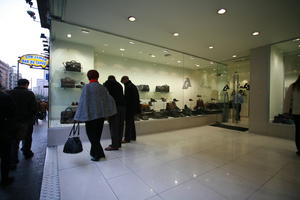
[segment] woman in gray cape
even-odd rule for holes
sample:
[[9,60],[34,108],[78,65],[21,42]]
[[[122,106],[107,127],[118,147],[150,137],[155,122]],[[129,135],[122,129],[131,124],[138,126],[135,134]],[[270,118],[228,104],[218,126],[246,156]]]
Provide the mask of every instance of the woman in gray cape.
[[108,92],[106,88],[98,82],[99,74],[96,70],[90,70],[87,74],[88,80],[89,78],[89,83],[84,86],[79,102],[79,104],[75,115],[74,120],[82,122],[85,122],[86,132],[88,137],[91,144],[90,154],[92,158],[90,159],[93,161],[98,161],[102,158],[106,158],[100,142],[103,126],[105,118],[113,115],[117,113],[115,102]]

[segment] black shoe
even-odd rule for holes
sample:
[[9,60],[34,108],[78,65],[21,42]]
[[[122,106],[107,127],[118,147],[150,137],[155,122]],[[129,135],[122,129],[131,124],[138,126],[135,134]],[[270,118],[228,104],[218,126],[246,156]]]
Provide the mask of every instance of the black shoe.
[[91,161],[95,161],[95,162],[100,160],[100,157],[93,157],[92,156]]
[[1,181],[1,186],[5,186],[4,187],[9,185],[13,183],[14,181],[14,177],[9,177]]
[[32,158],[34,155],[35,154],[31,151],[29,152],[24,153],[24,156],[26,160]]
[[130,143],[130,141],[122,140],[121,144],[122,142],[123,144],[126,143]]

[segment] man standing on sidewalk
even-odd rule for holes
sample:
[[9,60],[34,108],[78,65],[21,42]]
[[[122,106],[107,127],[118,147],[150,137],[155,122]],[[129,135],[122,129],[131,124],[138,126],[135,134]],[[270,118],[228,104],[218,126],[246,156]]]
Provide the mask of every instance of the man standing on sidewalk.
[[125,85],[125,97],[126,107],[125,126],[125,139],[121,142],[125,143],[129,143],[131,140],[135,141],[136,139],[136,131],[135,127],[134,118],[136,114],[140,113],[140,103],[139,94],[136,86],[130,81],[128,76],[124,76],[121,78],[121,82]]
[[18,157],[19,143],[22,139],[22,151],[25,159],[30,159],[35,154],[31,151],[32,137],[33,127],[35,119],[35,116],[37,112],[37,105],[34,93],[28,90],[29,82],[27,79],[19,79],[18,82],[18,86],[9,92],[10,95],[16,104],[16,119],[17,137],[13,143],[12,152],[12,161],[13,169],[18,162]]
[[123,135],[124,128],[125,110],[125,100],[123,92],[123,88],[121,84],[120,83],[116,81],[115,77],[112,75],[110,75],[104,85],[107,89],[110,94],[114,99],[117,107],[117,114],[114,115],[108,118],[111,136],[112,142],[113,143],[104,149],[108,151],[114,150],[118,150],[121,146],[121,143]]

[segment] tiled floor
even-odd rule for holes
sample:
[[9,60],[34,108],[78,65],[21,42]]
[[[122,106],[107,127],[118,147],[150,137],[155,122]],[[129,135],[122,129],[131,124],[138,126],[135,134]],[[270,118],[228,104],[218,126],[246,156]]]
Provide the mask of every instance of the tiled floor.
[[[286,200],[295,199],[300,199],[300,157],[295,156],[295,147],[293,141],[273,138],[208,126],[201,127],[142,136],[138,137],[136,142],[124,145],[120,151],[106,152],[107,159],[96,162],[91,161],[88,153],[90,145],[84,142],[84,152],[76,155],[70,155],[62,153],[62,146],[58,146],[58,159],[61,194],[61,200],[99,199],[108,200],[201,200],[242,200],[247,199],[251,200],[282,199]],[[107,146],[111,141],[103,140],[102,145]]]

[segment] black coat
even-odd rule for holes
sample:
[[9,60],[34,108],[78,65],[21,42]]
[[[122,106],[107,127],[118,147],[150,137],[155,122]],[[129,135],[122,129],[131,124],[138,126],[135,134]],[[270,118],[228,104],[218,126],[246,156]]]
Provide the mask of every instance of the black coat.
[[9,137],[10,131],[14,125],[15,109],[16,109],[15,106],[14,102],[10,96],[0,91],[0,138],[1,140]]
[[21,87],[17,87],[10,91],[9,90],[9,94],[15,102],[16,104],[16,121],[19,122],[34,122],[35,116],[37,112],[37,104],[34,93],[25,88]]
[[141,112],[140,105],[140,100],[138,91],[136,86],[130,81],[129,80],[126,84],[125,82],[125,93],[126,109],[126,113],[129,114],[137,114]]
[[107,80],[104,84],[104,85],[107,89],[110,95],[113,97],[115,101],[117,106],[125,106],[125,98],[123,92],[123,88],[121,84],[116,81]]

